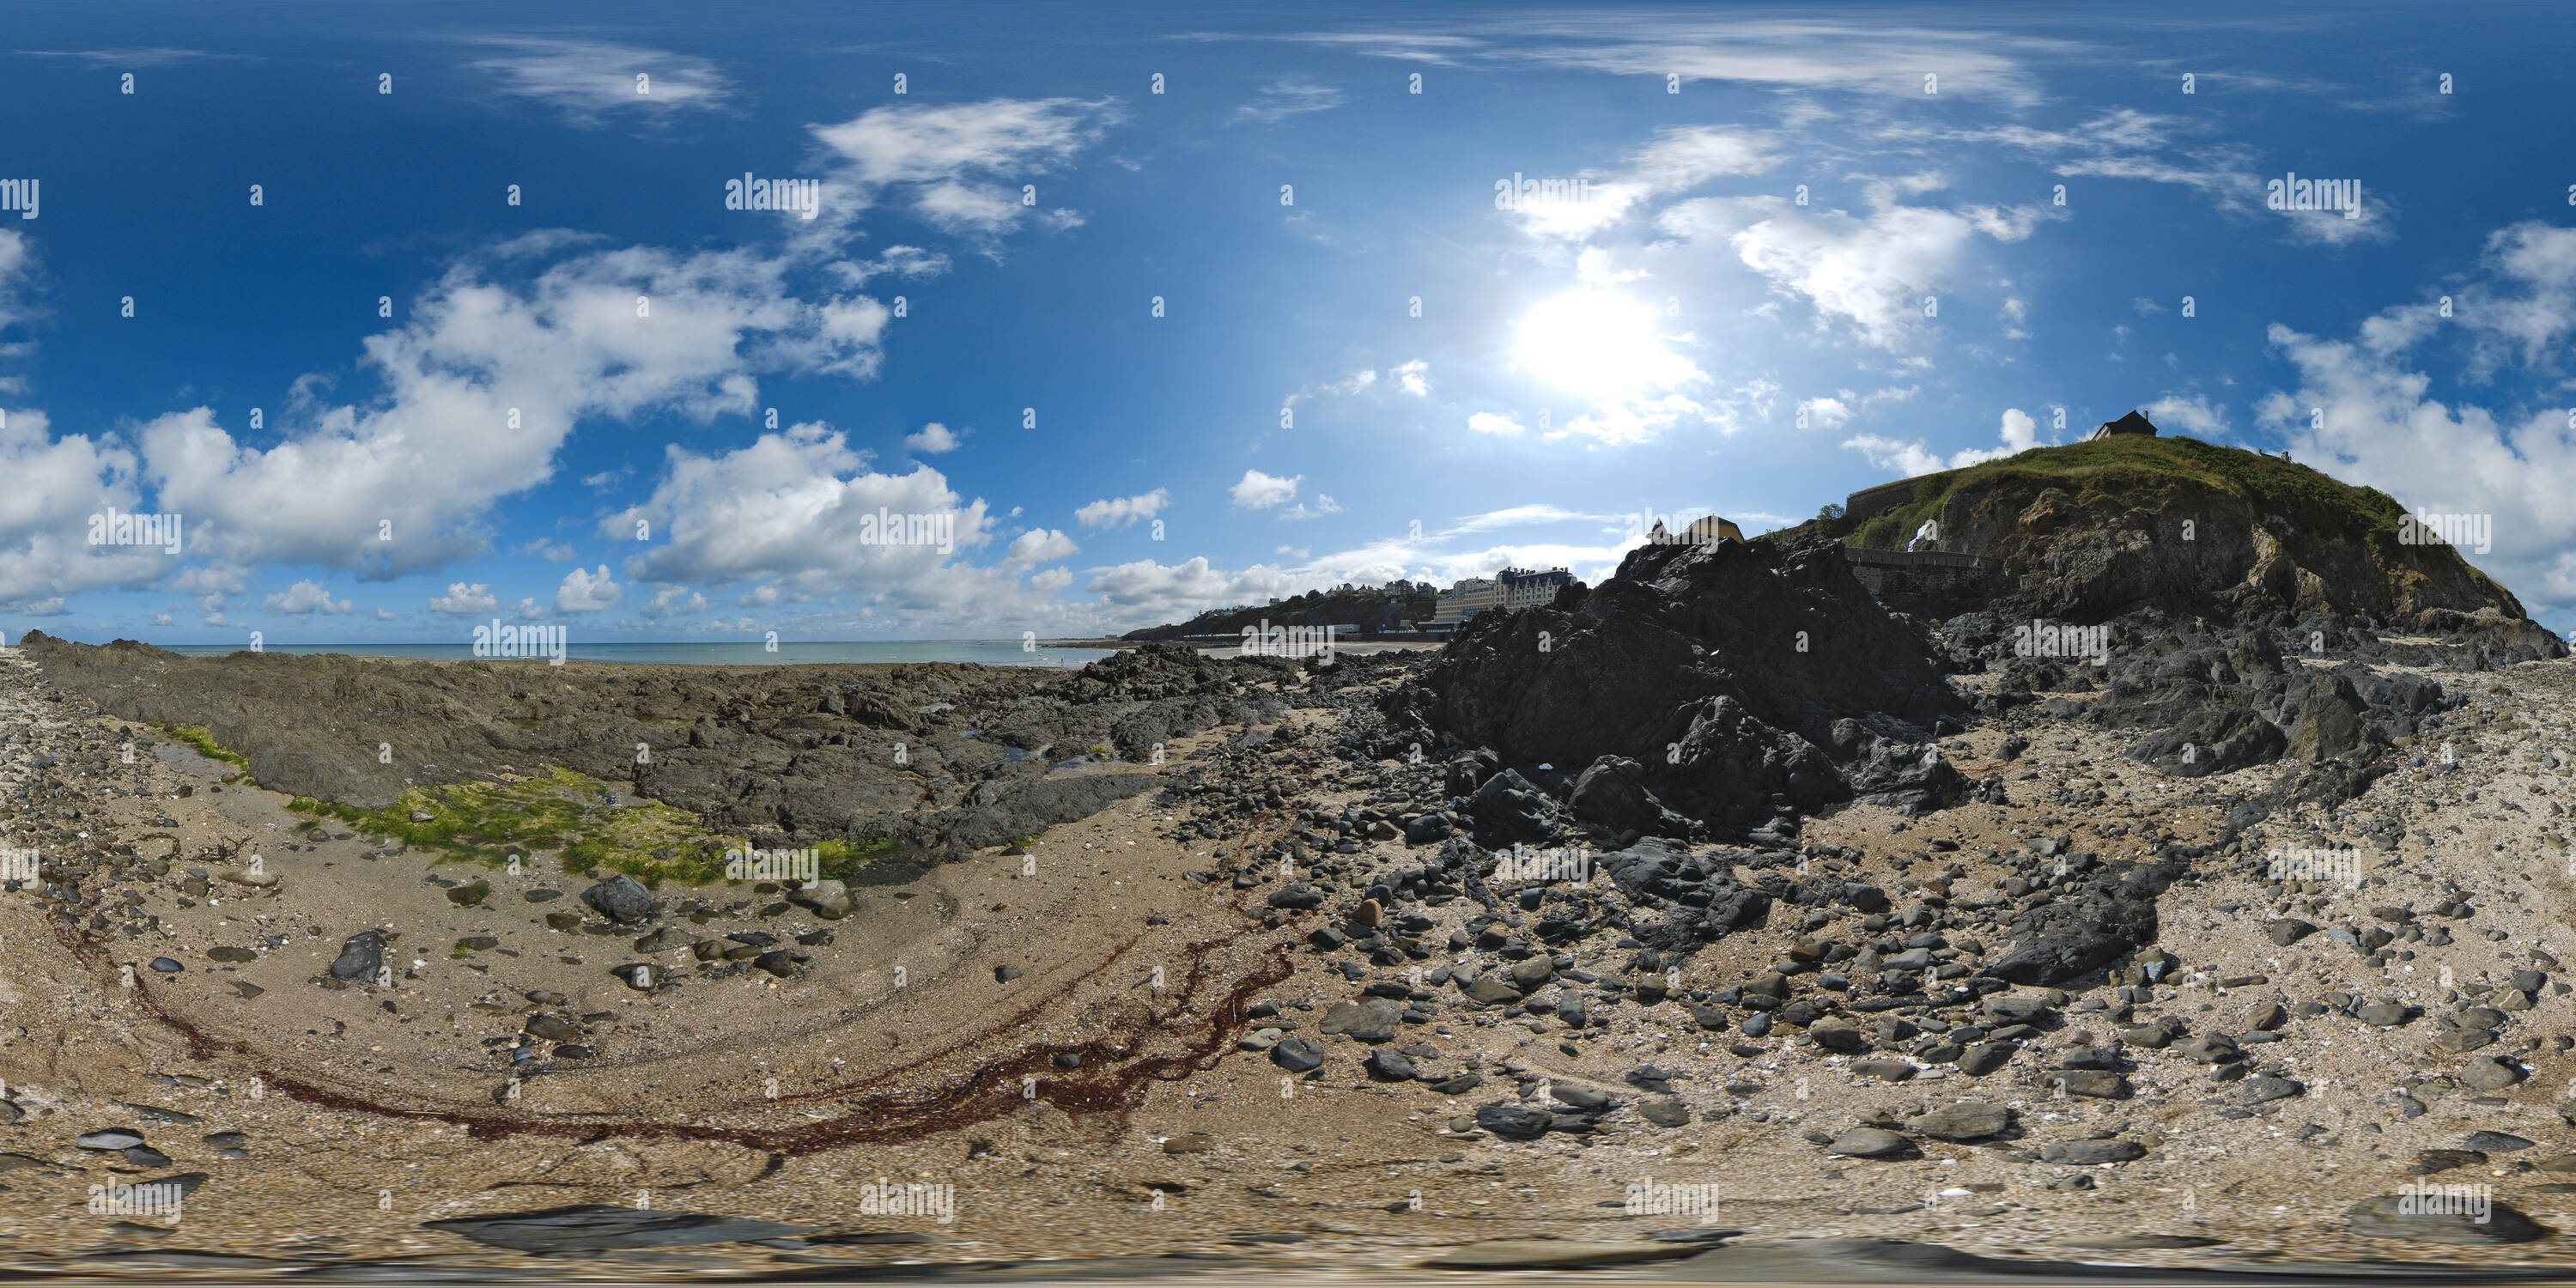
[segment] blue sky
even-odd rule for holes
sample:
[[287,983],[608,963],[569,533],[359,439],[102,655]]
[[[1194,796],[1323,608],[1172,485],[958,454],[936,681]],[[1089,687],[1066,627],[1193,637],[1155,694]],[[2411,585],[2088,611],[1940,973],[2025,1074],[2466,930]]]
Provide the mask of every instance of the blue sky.
[[[1561,564],[1597,580],[1654,517],[1720,511],[1755,531],[1798,519],[1864,485],[2077,435],[2136,406],[2170,431],[2282,451],[2431,512],[2493,515],[2489,568],[2560,630],[2576,623],[2576,397],[2561,358],[2576,320],[2576,174],[2554,65],[2576,22],[2547,7],[1843,6],[1126,8],[1065,5],[455,6],[33,6],[14,10],[0,91],[14,126],[0,178],[37,181],[38,210],[0,212],[0,630],[185,643],[458,640],[490,617],[563,622],[583,640],[972,638],[1111,632],[1324,585]],[[89,543],[90,517],[110,511],[179,516],[182,547]],[[2358,214],[2267,209],[2268,180],[2356,180]],[[726,209],[727,179],[811,181],[816,214]],[[945,543],[886,543],[877,514],[948,516]],[[1570,182],[1498,209],[1498,181]]]

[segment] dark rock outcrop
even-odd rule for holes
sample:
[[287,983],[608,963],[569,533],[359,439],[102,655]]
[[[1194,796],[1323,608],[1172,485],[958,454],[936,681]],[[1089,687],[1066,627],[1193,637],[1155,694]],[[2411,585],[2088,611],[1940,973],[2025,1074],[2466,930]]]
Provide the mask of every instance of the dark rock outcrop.
[[1621,760],[1574,782],[1586,802],[1578,816],[1612,831],[1669,828],[1659,811],[1647,824],[1646,805],[1725,829],[1755,828],[1781,813],[1774,799],[1810,811],[1856,795],[1830,747],[1843,747],[1873,796],[1913,809],[1944,804],[1965,786],[1929,744],[1931,723],[1963,714],[1964,706],[1941,677],[1930,641],[1918,624],[1882,610],[1850,572],[1836,542],[1809,540],[1642,546],[1599,588],[1568,587],[1551,606],[1475,617],[1422,673],[1387,699],[1389,724],[1492,749],[1509,765],[1599,765],[1605,756]]

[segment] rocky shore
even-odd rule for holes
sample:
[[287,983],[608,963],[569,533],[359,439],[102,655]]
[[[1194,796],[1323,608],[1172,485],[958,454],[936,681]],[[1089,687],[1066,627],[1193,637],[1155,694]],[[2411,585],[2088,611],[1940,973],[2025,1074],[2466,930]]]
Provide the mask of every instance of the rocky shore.
[[[544,667],[92,648],[36,637],[0,656],[0,842],[32,863],[2,883],[0,1233],[17,1266],[127,1274],[175,1264],[269,1274],[356,1263],[618,1273],[1003,1274],[1030,1257],[1096,1259],[1061,1272],[1131,1278],[1182,1252],[1210,1271],[1278,1275],[1622,1265],[1633,1278],[2011,1277],[2112,1260],[2172,1276],[2316,1262],[2401,1264],[2408,1279],[2563,1265],[2576,1216],[2576,982],[2568,979],[2576,661],[2481,579],[2445,573],[2446,603],[2304,595],[2339,547],[2292,541],[2232,572],[2148,582],[2077,617],[2044,576],[1943,611],[1899,612],[1859,583],[1832,538],[1642,548],[1610,579],[1522,613],[1481,617],[1446,648],[1286,661],[1150,646],[1058,676],[962,667]],[[811,856],[815,871],[723,872],[723,857],[751,850]],[[173,1193],[178,1214],[116,1208]]]

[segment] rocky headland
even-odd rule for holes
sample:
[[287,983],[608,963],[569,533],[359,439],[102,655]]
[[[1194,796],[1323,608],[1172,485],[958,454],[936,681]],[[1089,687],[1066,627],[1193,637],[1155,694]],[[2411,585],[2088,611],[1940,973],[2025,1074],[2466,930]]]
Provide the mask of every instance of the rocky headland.
[[[1402,1264],[1539,1268],[1680,1258],[1697,1278],[2006,1274],[2103,1256],[2185,1274],[2226,1262],[2404,1262],[2408,1276],[2555,1264],[2576,1212],[2576,1000],[2563,968],[2576,875],[2565,823],[2576,662],[2459,551],[2397,540],[2394,501],[2283,460],[2135,432],[1927,477],[1894,506],[1748,541],[1649,545],[1547,606],[1477,618],[1437,653],[1221,660],[1154,644],[1063,676],[942,667],[672,668],[174,654],[29,637],[0,670],[0,824],[42,864],[0,903],[0,943],[44,945],[8,987],[6,1185],[188,1178],[184,1232],[99,1231],[292,1264],[425,1255],[461,1264],[675,1243],[765,1268],[1192,1252],[1250,1272]],[[811,850],[815,875],[727,878],[716,858],[743,847]],[[866,1203],[885,1177],[952,1188],[953,1219]],[[1932,520],[1952,561],[1881,559]],[[636,1190],[684,1210],[638,1234]],[[25,1215],[0,1219],[21,1250],[47,1236]]]

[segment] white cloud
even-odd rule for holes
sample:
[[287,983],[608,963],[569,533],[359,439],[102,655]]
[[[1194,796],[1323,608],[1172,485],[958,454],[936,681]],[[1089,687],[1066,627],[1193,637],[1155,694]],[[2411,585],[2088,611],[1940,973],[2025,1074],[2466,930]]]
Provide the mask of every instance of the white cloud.
[[[33,269],[31,242],[20,230],[0,228],[0,332],[23,325],[36,314],[25,296],[27,281]],[[18,356],[26,350],[24,342],[10,343],[0,340],[0,356]]]
[[1303,476],[1280,477],[1267,474],[1257,469],[1247,469],[1244,475],[1230,490],[1231,502],[1236,508],[1265,509],[1282,505],[1295,497]]
[[[867,453],[847,447],[845,435],[821,424],[802,423],[717,456],[702,456],[674,443],[666,449],[665,474],[648,501],[602,520],[602,536],[627,535],[641,518],[669,539],[628,560],[628,575],[656,582],[722,585],[749,580],[783,578],[803,592],[892,587],[932,573],[959,547],[982,544],[988,522],[983,502],[963,503],[938,472],[923,464],[904,476],[867,471]],[[950,551],[912,542],[909,523],[899,542],[879,529],[879,514],[927,516],[948,518]]]
[[[648,501],[601,520],[602,536],[622,537],[642,518],[667,539],[624,561],[626,576],[668,587],[766,582],[782,598],[803,605],[830,596],[853,596],[874,621],[950,631],[1028,616],[1060,617],[1065,609],[1050,598],[1058,579],[1030,577],[1027,559],[978,566],[965,563],[966,554],[993,541],[988,503],[960,497],[938,471],[923,463],[900,475],[869,470],[867,453],[848,447],[844,435],[820,424],[799,424],[735,450],[707,457],[675,444],[667,448],[663,476]],[[1032,538],[1024,534],[1008,553],[1035,559],[1055,558],[1061,533]],[[688,611],[675,594],[657,598],[657,611]]]
[[1510,415],[1476,411],[1468,416],[1467,425],[1472,432],[1504,436],[1516,435],[1525,432],[1523,426]]
[[299,580],[286,591],[267,596],[264,602],[268,611],[305,618],[317,612],[327,614],[344,614],[350,612],[353,606],[351,600],[333,601],[323,586],[311,580]]
[[939,422],[929,422],[919,431],[905,438],[905,445],[913,451],[924,455],[946,453],[961,445],[962,437]]
[[1105,498],[1086,504],[1075,511],[1075,518],[1083,527],[1112,528],[1125,526],[1141,519],[1152,520],[1169,502],[1168,490],[1159,488],[1149,493],[1123,498]]
[[[374,611],[378,621],[389,621],[398,620],[402,615],[386,609],[380,608]],[[168,624],[168,614],[161,614],[159,624]]]
[[[1778,294],[1806,301],[1814,310],[1816,332],[1832,335],[1836,321],[1849,325],[1863,344],[1893,352],[1905,349],[1925,319],[1924,299],[1945,289],[1960,258],[1978,234],[2005,242],[2022,240],[2047,216],[2042,208],[2001,209],[1975,206],[1952,210],[1906,205],[1884,204],[1863,219],[1838,211],[1802,209],[1778,198],[1752,198],[1736,203],[1738,209],[1765,216],[1732,232],[1728,241],[1744,264],[1767,279]],[[1717,208],[1689,202],[1700,210],[1688,228],[1708,232]]]
[[[492,75],[501,93],[533,100],[557,109],[575,124],[596,125],[611,113],[626,113],[652,120],[676,115],[684,111],[722,109],[732,91],[727,79],[706,59],[614,43],[513,36],[476,38],[475,43],[502,51],[476,61],[473,66]],[[639,89],[638,74],[648,78]]]
[[1941,457],[1931,452],[1919,441],[1898,441],[1874,435],[1861,435],[1845,441],[1842,446],[1860,451],[1877,468],[1894,470],[1908,477],[1937,472],[1947,468]]
[[[2375,483],[2411,510],[2492,516],[2492,554],[2468,557],[2543,605],[2576,606],[2576,512],[2564,500],[2576,492],[2576,438],[2562,404],[2563,376],[2553,338],[2576,332],[2576,230],[2527,221],[2491,233],[2474,273],[2444,291],[2455,298],[2454,329],[2425,324],[2426,304],[2397,305],[2361,323],[2353,340],[2328,340],[2274,323],[2267,332],[2274,348],[2298,370],[2296,385],[2256,400],[2255,422],[2282,435],[2298,460],[2354,481]],[[2438,342],[2464,351],[2472,368],[2513,368],[2532,382],[2538,396],[2508,411],[2434,398],[2425,368],[2441,355],[2426,352]]]
[[622,588],[612,580],[609,568],[603,564],[594,572],[577,567],[569,571],[558,589],[555,600],[557,610],[568,613],[597,611],[616,606],[622,600]]
[[564,562],[577,558],[579,552],[570,545],[547,538],[537,538],[519,548],[523,552],[536,554],[550,562]]
[[[432,289],[407,326],[367,338],[366,361],[387,387],[380,402],[328,406],[308,379],[269,425],[284,438],[268,448],[237,442],[206,407],[162,415],[138,431],[145,469],[165,508],[188,514],[194,544],[239,561],[304,562],[383,578],[481,554],[495,501],[547,480],[557,450],[580,420],[666,412],[699,420],[756,410],[756,373],[772,370],[868,377],[877,370],[885,307],[867,297],[810,304],[785,290],[784,263],[737,250],[680,254],[641,247],[590,254],[553,266],[522,291],[492,285],[471,265],[457,265]],[[637,296],[649,298],[650,316],[638,316]],[[396,540],[376,539],[389,520]]]
[[1428,395],[1428,364],[1426,360],[1414,359],[1391,369],[1389,374],[1400,391],[1411,396],[1423,397]]
[[1991,449],[1966,449],[1953,455],[1950,468],[1959,468],[1989,460],[2003,459],[2036,446],[2036,425],[2032,417],[2016,408],[2008,408],[2001,414],[1999,435],[2003,446]]
[[891,189],[908,195],[913,213],[936,228],[986,242],[1014,229],[1031,208],[1021,205],[1021,186],[1060,167],[1093,142],[1118,115],[1112,103],[1059,98],[1042,100],[997,99],[950,105],[892,105],[875,108],[850,121],[812,128],[833,163],[833,176],[825,182],[821,236],[845,235],[851,219]]
[[1302,502],[1282,511],[1278,517],[1283,520],[1302,520],[1340,512],[1344,508],[1328,494],[1318,493],[1312,508]]
[[31,57],[78,59],[94,68],[118,68],[127,69],[168,66],[198,60],[251,60],[251,55],[213,52],[174,47],[120,47],[92,50],[63,51],[51,50],[33,50],[13,51]]
[[1918,440],[1900,441],[1874,435],[1859,435],[1842,443],[1844,447],[1859,451],[1877,467],[1894,470],[1909,477],[1965,467],[2014,455],[2037,445],[2035,420],[2017,408],[2008,408],[2001,414],[1998,436],[2003,446],[1991,449],[1965,448],[1945,460]]
[[[125,449],[78,434],[52,438],[49,417],[41,410],[21,408],[6,411],[6,429],[0,429],[0,500],[0,610],[106,586],[137,586],[170,574],[173,560],[162,547],[88,545],[89,518],[111,506],[130,514],[136,509],[135,458]],[[195,550],[200,534],[193,515],[184,515],[182,549]]]
[[1528,233],[1565,238],[1585,238],[1626,218],[1630,212],[1658,198],[1677,195],[1719,178],[1765,173],[1777,165],[1769,136],[1736,128],[1702,125],[1666,127],[1611,169],[1588,169],[1571,176],[1523,174],[1521,180],[1576,179],[1586,181],[1573,198],[1550,198],[1543,190],[1535,200],[1523,192],[1510,214]]
[[681,586],[666,586],[659,589],[653,599],[639,610],[644,618],[657,620],[672,615],[700,612],[708,607],[703,594]]
[[1806,427],[1830,432],[1841,429],[1850,420],[1853,410],[1839,398],[1829,396],[1800,400],[1798,410],[1804,415]]
[[1067,535],[1058,530],[1033,529],[1010,541],[1003,562],[1013,565],[1031,565],[1063,559],[1079,553],[1079,546]]
[[1548,503],[1532,503],[1467,516],[1455,522],[1442,532],[1442,536],[1472,533],[1506,527],[1577,520],[1594,519],[1603,517],[1570,510]]
[[2224,436],[2228,431],[2228,423],[2225,413],[2203,396],[2167,395],[2141,409],[2150,421],[2165,429],[2175,429],[2206,438]]
[[1536,50],[1513,51],[1514,58],[1662,80],[1670,72],[1688,81],[1726,81],[1796,90],[1858,92],[1918,101],[1929,99],[1926,73],[1937,73],[1940,97],[1990,97],[2020,107],[2040,101],[2042,77],[2029,66],[2030,60],[2062,58],[2075,47],[2053,40],[1999,37],[1990,31],[1877,23],[1859,24],[1807,18],[1740,18],[1687,11],[1569,14],[1518,19],[1510,24],[1517,33],[1542,42]]
[[1252,101],[1237,107],[1229,121],[1250,121],[1268,124],[1296,115],[1330,110],[1339,106],[1344,100],[1343,90],[1291,77],[1264,85]]
[[456,582],[449,585],[447,595],[430,598],[426,606],[432,611],[453,616],[477,616],[498,609],[498,600],[491,595],[487,584]]

